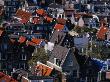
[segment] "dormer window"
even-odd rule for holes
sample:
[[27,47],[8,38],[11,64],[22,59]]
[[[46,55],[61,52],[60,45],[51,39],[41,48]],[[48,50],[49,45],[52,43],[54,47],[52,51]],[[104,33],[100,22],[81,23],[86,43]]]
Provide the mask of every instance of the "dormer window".
[[57,58],[54,58],[54,64],[58,65],[59,67],[61,62],[58,58]]

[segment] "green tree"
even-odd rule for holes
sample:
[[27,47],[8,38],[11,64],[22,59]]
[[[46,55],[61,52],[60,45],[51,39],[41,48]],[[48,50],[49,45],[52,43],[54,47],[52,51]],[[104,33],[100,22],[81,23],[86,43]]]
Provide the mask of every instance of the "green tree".
[[45,48],[39,48],[37,49],[33,52],[32,57],[28,62],[29,65],[34,65],[38,62],[36,61],[39,61],[45,64],[46,62],[46,60],[47,62],[49,58],[47,54],[44,49]]

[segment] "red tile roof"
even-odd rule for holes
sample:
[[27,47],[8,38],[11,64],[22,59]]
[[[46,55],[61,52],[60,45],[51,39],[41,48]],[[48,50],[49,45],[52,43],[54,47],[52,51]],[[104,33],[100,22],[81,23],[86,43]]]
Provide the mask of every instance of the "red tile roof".
[[19,21],[23,24],[24,24],[28,22],[28,20],[24,19],[23,19]]
[[64,26],[65,25],[57,24],[56,24],[54,28],[55,30],[59,30],[59,31],[63,30]]
[[35,46],[40,45],[40,43],[44,40],[42,39],[32,38],[31,41],[27,41],[26,44],[28,45]]
[[22,36],[19,37],[19,42],[22,43],[26,41],[26,37]]
[[45,15],[45,19],[49,22],[50,22],[54,19],[53,18],[46,16]]
[[4,73],[0,72],[0,82],[4,82],[2,81],[7,82],[19,82],[15,80],[10,76],[4,74]]
[[97,38],[104,40],[105,38],[105,37],[106,32],[107,34],[108,28],[102,25],[97,33]]
[[36,13],[40,15],[45,15],[45,10],[43,9],[39,9],[35,11],[37,12]]
[[36,44],[30,41],[28,41],[27,40],[26,45],[36,46]]
[[24,18],[26,22],[30,19],[31,15],[31,13],[24,11],[20,9],[18,9],[16,13],[17,16],[24,20]]
[[45,76],[49,76],[52,72],[53,70],[54,69],[46,65],[42,64],[38,64],[36,67],[37,71],[38,69],[39,71],[41,74],[41,75]]
[[43,39],[32,38],[32,40],[31,41],[37,45],[41,45],[40,44],[42,40]]
[[62,18],[58,18],[57,21],[59,24],[66,24],[66,20]]

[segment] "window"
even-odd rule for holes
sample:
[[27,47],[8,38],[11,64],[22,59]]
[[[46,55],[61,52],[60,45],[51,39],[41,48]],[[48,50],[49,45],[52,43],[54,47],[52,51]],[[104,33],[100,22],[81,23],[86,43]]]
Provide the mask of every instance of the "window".
[[22,47],[22,52],[24,52],[24,47]]
[[21,60],[26,60],[27,58],[26,54],[21,54]]
[[59,59],[55,58],[54,59],[54,63],[59,66],[60,66],[61,61]]
[[7,5],[11,5],[11,1],[7,1]]
[[5,50],[7,50],[7,44],[5,42],[4,45],[3,45]]
[[73,70],[73,77],[76,78],[77,78],[77,70]]
[[73,62],[70,58],[69,63],[68,67],[69,66],[73,66]]
[[25,69],[26,67],[25,63],[20,63],[19,66],[19,68],[21,68]]
[[16,6],[16,2],[12,2],[13,7],[15,4]]
[[40,30],[40,27],[37,27],[37,30]]

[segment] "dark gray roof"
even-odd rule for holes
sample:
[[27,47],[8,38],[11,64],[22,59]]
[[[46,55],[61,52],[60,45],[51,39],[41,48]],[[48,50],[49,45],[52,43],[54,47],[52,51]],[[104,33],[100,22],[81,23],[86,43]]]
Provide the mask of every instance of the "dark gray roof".
[[56,3],[52,3],[47,7],[52,8],[63,8],[63,6]]
[[57,45],[58,46],[55,46],[52,52],[52,54],[49,60],[50,62],[54,63],[54,58],[56,58],[60,60],[60,61],[64,60],[70,49]]
[[[51,39],[50,37],[50,42],[55,43],[57,40],[58,44],[61,44],[64,39],[66,35],[66,33],[59,31],[54,31],[54,34],[53,32]],[[58,42],[58,40],[59,40],[59,41]]]

